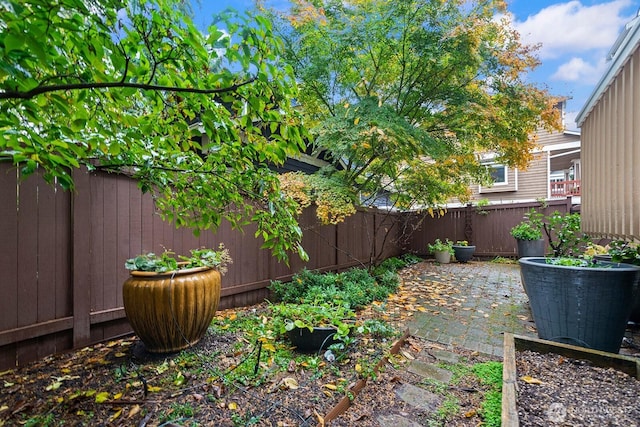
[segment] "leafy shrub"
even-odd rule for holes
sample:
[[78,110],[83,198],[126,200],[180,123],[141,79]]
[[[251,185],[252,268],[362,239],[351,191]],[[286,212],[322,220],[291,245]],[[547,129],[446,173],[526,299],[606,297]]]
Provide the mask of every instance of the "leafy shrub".
[[335,301],[337,303],[342,303],[348,300],[348,298],[345,291],[340,289],[333,283],[326,287],[320,286],[313,286],[308,289],[300,300],[306,302],[314,302],[318,303]]
[[611,255],[613,262],[626,263],[636,265],[640,265],[640,247],[638,244],[621,240],[617,240],[609,243],[608,255]]
[[510,231],[510,234],[515,238],[521,240],[538,240],[542,238],[542,233],[540,228],[536,228],[535,226],[528,222],[523,222],[513,227]]
[[400,278],[396,273],[391,271],[387,271],[381,275],[376,277],[378,283],[387,293],[391,293],[395,292],[398,287],[400,283]]
[[391,271],[396,271],[406,266],[407,265],[407,261],[401,258],[396,257],[392,257],[385,260],[378,266],[375,268],[374,272],[378,270]]
[[579,255],[584,252],[586,246],[590,241],[589,237],[581,231],[581,219],[580,214],[576,213],[570,214],[562,214],[556,211],[545,218],[543,226],[546,234],[549,239],[549,243],[554,252],[554,257],[574,257]]
[[386,323],[377,319],[367,319],[364,323],[357,328],[357,332],[363,334],[369,334],[376,338],[389,338],[397,335],[397,331]]
[[452,255],[454,254],[453,247],[453,243],[447,239],[443,243],[440,239],[436,239],[433,244],[428,244],[428,249],[430,253],[439,252],[448,252]]
[[542,238],[543,220],[543,215],[532,208],[527,213],[523,221],[515,226],[510,230],[510,234],[515,238],[521,240],[538,240]]
[[424,260],[420,257],[414,254],[410,253],[406,253],[401,256],[401,259],[407,264],[404,266],[416,264]]
[[517,239],[528,240],[535,240],[542,238],[541,229],[545,232],[555,257],[576,257],[583,253],[590,242],[590,238],[586,234],[581,232],[581,219],[580,214],[576,213],[570,214],[563,214],[556,210],[552,214],[545,216],[532,208],[526,215],[525,220],[511,229],[511,235]]
[[396,290],[399,284],[399,279],[396,272],[386,268],[394,268],[400,263],[392,261],[374,271],[379,274],[374,276],[367,269],[355,268],[339,273],[322,273],[314,272],[304,269],[294,275],[291,282],[285,283],[278,281],[272,281],[269,287],[273,294],[275,300],[287,303],[339,303],[355,309],[363,307],[376,300],[383,300]]
[[302,301],[307,291],[307,289],[300,283],[295,280],[284,283],[278,280],[272,280],[268,288],[274,296],[277,301],[297,302]]

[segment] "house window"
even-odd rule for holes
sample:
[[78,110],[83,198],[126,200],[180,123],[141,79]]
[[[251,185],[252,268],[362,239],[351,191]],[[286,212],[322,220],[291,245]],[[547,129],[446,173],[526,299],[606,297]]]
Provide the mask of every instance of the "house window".
[[490,164],[486,166],[490,169],[489,170],[490,174],[493,180],[493,185],[504,185],[508,184],[507,176],[507,166],[500,164]]

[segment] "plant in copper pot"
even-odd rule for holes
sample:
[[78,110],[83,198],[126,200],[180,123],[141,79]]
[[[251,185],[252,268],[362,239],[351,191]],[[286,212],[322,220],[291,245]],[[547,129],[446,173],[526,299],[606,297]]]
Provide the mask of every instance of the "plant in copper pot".
[[147,351],[154,353],[176,352],[197,343],[204,335],[217,309],[220,299],[221,275],[226,273],[228,264],[232,262],[227,249],[221,244],[217,250],[207,248],[193,249],[189,256],[176,256],[172,251],[165,251],[161,254],[147,253],[127,260],[125,266],[130,272],[130,276],[123,285],[123,299],[126,315],[134,331],[144,344]]

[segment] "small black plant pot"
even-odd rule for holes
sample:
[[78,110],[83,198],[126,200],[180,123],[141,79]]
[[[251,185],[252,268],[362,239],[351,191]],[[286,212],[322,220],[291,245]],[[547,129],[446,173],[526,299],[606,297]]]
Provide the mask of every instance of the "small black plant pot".
[[316,352],[327,349],[331,345],[338,342],[334,337],[337,332],[337,329],[332,327],[314,327],[313,332],[306,328],[297,328],[297,327],[287,332],[289,339],[299,352]]
[[476,247],[474,246],[469,246],[453,245],[454,254],[457,261],[461,263],[465,263],[469,261],[472,257],[475,251]]

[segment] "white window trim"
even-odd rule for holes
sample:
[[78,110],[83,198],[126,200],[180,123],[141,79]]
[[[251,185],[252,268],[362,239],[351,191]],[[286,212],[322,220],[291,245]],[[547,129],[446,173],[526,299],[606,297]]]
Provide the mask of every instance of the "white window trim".
[[503,182],[493,182],[493,183],[490,187],[502,186],[506,186],[509,185],[509,169],[507,165],[499,163],[492,162],[488,162],[484,164],[486,165],[484,166],[492,168],[497,168],[501,167],[504,168],[504,177],[505,177]]

